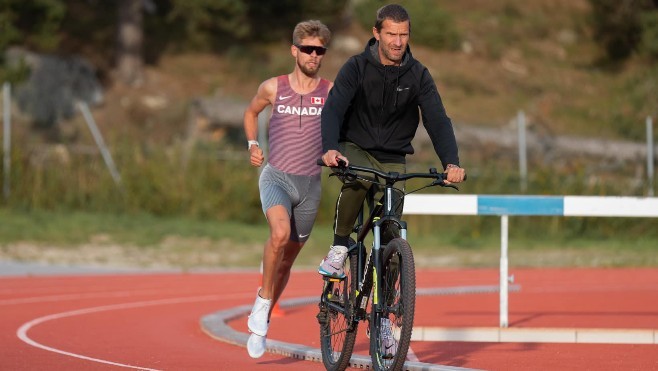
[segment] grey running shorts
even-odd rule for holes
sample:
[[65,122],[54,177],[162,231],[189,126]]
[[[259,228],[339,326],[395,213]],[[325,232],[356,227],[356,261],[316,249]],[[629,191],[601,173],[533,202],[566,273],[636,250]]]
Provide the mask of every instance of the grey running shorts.
[[310,235],[317,213],[319,205],[321,193],[321,175],[311,176],[289,174],[281,171],[267,164],[264,168],[259,179],[259,185],[262,207],[264,214],[270,208],[276,205],[283,205],[287,210],[291,220],[291,232],[290,239],[299,242],[305,242]]

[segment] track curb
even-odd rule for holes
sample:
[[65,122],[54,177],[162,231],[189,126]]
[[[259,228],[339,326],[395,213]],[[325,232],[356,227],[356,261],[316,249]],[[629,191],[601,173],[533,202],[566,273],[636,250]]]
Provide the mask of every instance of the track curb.
[[[250,334],[237,331],[228,325],[230,321],[248,315],[251,310],[252,305],[243,305],[203,316],[200,321],[201,329],[212,338],[231,344],[245,347]],[[288,343],[276,340],[266,339],[266,352],[277,354],[292,358],[322,363],[322,357],[320,349],[297,344]],[[416,290],[418,296],[433,295],[447,295],[495,292],[499,290],[499,286],[459,286],[444,288],[421,288]],[[404,370],[415,371],[469,371],[474,369],[440,365],[419,362],[407,361],[404,366]],[[283,308],[287,308],[318,303],[318,298],[314,296],[284,300],[279,304]],[[353,354],[350,363],[350,367],[372,369],[372,362],[369,356]],[[511,285],[509,291],[518,291],[521,286]]]

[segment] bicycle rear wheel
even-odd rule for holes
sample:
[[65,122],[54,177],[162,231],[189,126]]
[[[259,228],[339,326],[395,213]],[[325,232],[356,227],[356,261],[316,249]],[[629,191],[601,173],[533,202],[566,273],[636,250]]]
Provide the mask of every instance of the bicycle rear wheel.
[[371,333],[370,350],[374,370],[401,370],[405,362],[410,342],[414,318],[416,285],[414,260],[410,245],[403,238],[395,238],[388,243],[382,255],[382,296],[381,301],[383,308],[381,313],[371,313]]
[[345,268],[346,277],[342,280],[326,280],[321,300],[319,304],[320,311],[317,317],[320,325],[320,341],[323,363],[328,371],[344,370],[349,366],[358,328],[358,323],[354,318],[354,295],[356,290],[358,257],[357,256],[357,249],[352,249],[348,255]]

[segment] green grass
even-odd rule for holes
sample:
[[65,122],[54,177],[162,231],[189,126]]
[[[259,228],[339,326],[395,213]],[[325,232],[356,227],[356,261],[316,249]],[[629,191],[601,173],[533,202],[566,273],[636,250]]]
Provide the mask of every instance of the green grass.
[[[257,223],[237,223],[179,217],[158,217],[145,214],[130,215],[75,212],[71,213],[42,211],[23,212],[0,209],[0,259],[26,261],[45,261],[51,263],[104,265],[109,266],[170,267],[186,269],[237,268],[258,268],[262,254],[262,246],[268,235],[265,219]],[[528,226],[528,220],[511,218],[510,227],[509,254],[511,267],[658,267],[658,237],[649,234],[642,238],[630,238],[623,234],[615,238],[593,232],[577,236],[561,233],[559,226],[540,219],[541,228],[538,240],[536,226]],[[410,221],[409,241],[414,249],[417,267],[498,267],[500,254],[499,218],[455,217],[447,218],[432,227],[427,224],[437,223],[435,217],[412,217]],[[297,260],[296,268],[312,269],[326,253],[332,237],[331,227],[323,222],[316,225],[312,236]],[[463,218],[471,218],[472,231],[459,226]]]
[[13,212],[6,210],[0,210],[0,243],[5,244],[20,241],[27,241],[65,245],[77,245],[89,242],[92,236],[102,234],[110,236],[113,242],[143,247],[156,245],[169,236],[175,235],[184,238],[208,238],[214,240],[228,238],[246,243],[253,243],[262,239],[266,235],[265,224],[245,224],[178,217],[158,217],[146,214],[107,214],[80,212],[57,212],[47,211]]

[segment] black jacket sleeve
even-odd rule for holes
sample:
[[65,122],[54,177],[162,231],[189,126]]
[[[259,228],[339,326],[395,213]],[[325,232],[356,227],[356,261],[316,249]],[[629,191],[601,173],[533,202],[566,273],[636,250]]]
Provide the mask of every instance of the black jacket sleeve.
[[350,58],[343,66],[338,73],[333,86],[329,93],[321,114],[321,128],[323,152],[330,150],[337,150],[341,130],[346,114],[359,87],[359,74],[355,56]]
[[434,148],[441,161],[444,168],[449,164],[459,165],[458,148],[451,121],[446,112],[437,88],[429,71],[425,68],[423,71],[421,79],[421,89],[419,103],[421,110],[423,124],[425,127],[431,139]]

